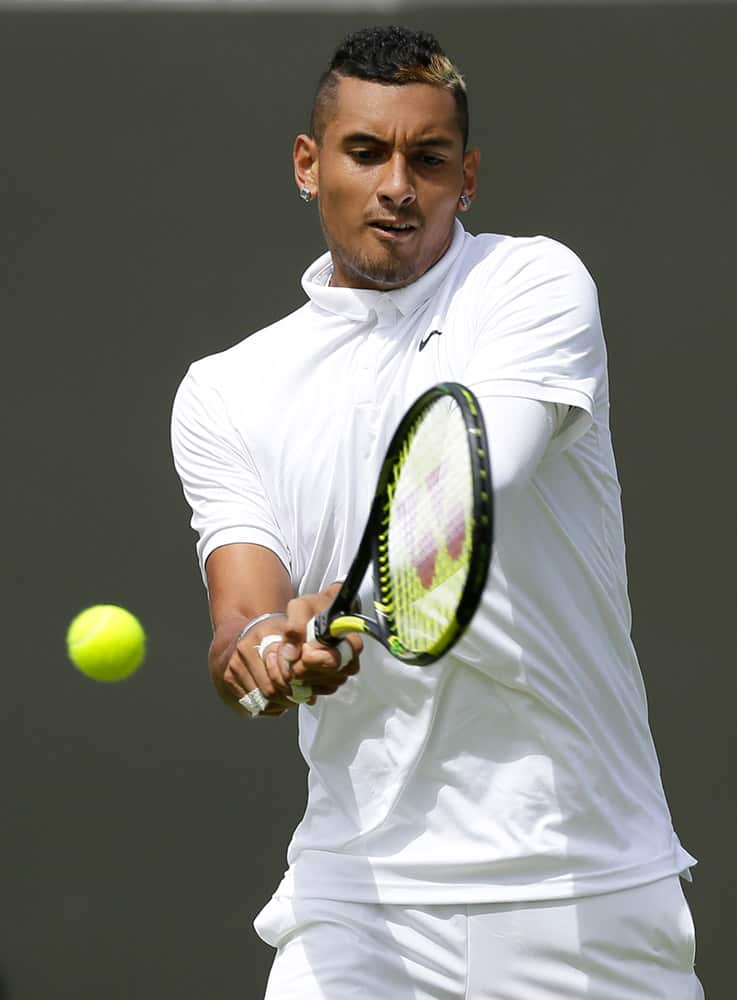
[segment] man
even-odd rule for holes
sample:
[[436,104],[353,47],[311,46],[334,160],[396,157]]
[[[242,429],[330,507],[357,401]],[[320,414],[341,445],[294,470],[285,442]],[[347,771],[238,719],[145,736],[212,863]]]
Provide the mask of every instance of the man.
[[[261,936],[278,949],[267,992],[268,1000],[405,1000],[578,1000],[695,1000],[703,995],[693,970],[694,932],[678,878],[694,863],[673,832],[649,729],[642,681],[631,642],[619,493],[609,434],[606,360],[594,284],[576,256],[552,239],[467,235],[455,214],[468,210],[476,193],[480,153],[467,147],[468,115],[464,81],[431,35],[398,28],[375,28],[347,37],[316,91],[310,133],[296,138],[294,174],[302,200],[317,203],[328,250],[303,276],[308,304],[230,350],[193,364],[177,395],[173,425],[173,452],[193,514],[214,629],[209,661],[213,682],[226,704],[257,716],[277,716],[294,707],[292,681],[308,684],[313,696],[300,711],[300,746],[310,769],[308,809],[290,844],[288,873],[255,924]],[[497,516],[496,549],[484,599],[468,633],[449,655],[428,668],[400,665],[376,644],[353,637],[338,651],[305,642],[305,623],[327,604],[355,554],[385,447],[404,410],[426,387],[448,378],[469,384],[481,400],[490,438]]]

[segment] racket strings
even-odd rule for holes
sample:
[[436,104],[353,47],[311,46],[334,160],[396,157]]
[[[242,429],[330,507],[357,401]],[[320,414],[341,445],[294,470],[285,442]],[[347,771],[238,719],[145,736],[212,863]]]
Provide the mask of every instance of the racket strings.
[[419,652],[433,652],[455,626],[455,615],[468,575],[473,532],[473,479],[467,427],[459,407],[452,399],[442,398],[423,413],[411,430],[395,463],[387,494],[384,530],[379,545],[379,567],[384,603],[393,622],[396,641],[406,648]]

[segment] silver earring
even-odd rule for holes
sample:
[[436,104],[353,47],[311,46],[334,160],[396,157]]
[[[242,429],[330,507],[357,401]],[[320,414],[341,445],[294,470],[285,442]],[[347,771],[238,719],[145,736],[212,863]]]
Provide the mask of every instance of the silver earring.
[[304,186],[300,188],[299,195],[304,202],[308,204],[311,202],[313,196],[309,189]]
[[471,205],[471,199],[469,195],[464,191],[461,195],[459,200],[460,206],[463,211],[467,211]]

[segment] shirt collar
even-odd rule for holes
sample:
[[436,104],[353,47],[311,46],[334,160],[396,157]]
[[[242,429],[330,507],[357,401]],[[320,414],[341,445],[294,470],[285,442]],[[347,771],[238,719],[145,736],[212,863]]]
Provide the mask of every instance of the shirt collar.
[[416,281],[404,287],[390,291],[382,291],[354,288],[331,287],[329,283],[332,273],[332,260],[329,252],[322,255],[306,270],[302,278],[302,287],[313,303],[324,310],[355,321],[365,321],[373,311],[380,315],[396,309],[402,316],[408,315],[431,298],[447,275],[461,250],[466,232],[457,218],[454,224],[454,233],[450,247],[439,261]]

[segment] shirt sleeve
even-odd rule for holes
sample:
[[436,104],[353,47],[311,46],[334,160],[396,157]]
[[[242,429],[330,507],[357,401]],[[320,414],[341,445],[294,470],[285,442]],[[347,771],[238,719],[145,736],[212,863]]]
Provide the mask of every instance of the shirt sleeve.
[[558,424],[557,404],[521,397],[490,396],[480,401],[487,432],[494,499],[495,538],[504,536],[506,524],[517,508],[519,495],[528,485],[550,445]]
[[606,354],[601,326],[596,288],[590,275],[576,255],[560,243],[543,237],[531,242],[525,241],[490,279],[484,291],[478,316],[477,339],[466,376],[467,384],[482,399],[497,396],[522,397],[570,407],[557,430],[551,446],[561,450],[568,447],[591,426],[598,394],[606,385]]
[[193,366],[186,375],[177,392],[173,406],[171,436],[174,463],[182,484],[184,495],[192,510],[191,526],[198,535],[197,554],[203,579],[207,585],[205,566],[208,556],[217,548],[225,544],[246,543],[259,544],[273,551],[289,571],[290,555],[255,464],[246,444],[234,426],[222,395],[204,380],[199,379]]
[[555,404],[522,397],[490,396],[480,401],[487,432],[492,470],[492,481],[496,498],[501,494],[515,496],[518,491],[524,488],[532,477],[549,446],[557,427],[558,417]]

